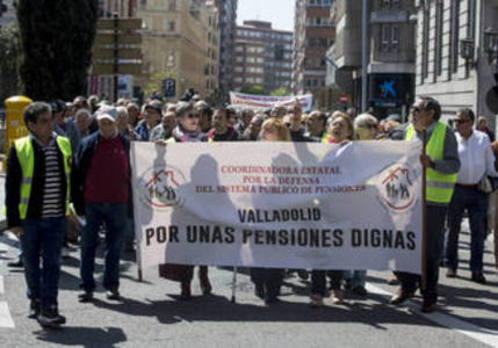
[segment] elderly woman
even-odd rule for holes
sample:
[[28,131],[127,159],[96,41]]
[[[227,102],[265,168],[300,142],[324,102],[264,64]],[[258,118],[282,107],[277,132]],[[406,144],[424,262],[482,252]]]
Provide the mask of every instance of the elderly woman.
[[[277,268],[251,268],[250,271],[251,279],[255,285],[255,292],[256,296],[264,300],[266,305],[269,305],[278,302],[278,297],[283,278],[284,270]],[[278,118],[270,118],[263,123],[261,128],[260,137],[261,141],[291,141],[290,133],[286,125]]]
[[354,127],[350,117],[347,114],[337,111],[332,114],[327,124],[327,132],[329,136],[328,143],[337,143],[341,144],[353,139]]
[[355,132],[354,140],[373,140],[377,138],[378,132],[378,120],[372,115],[368,113],[364,113],[355,118],[354,123],[354,134]]
[[[176,115],[177,125],[174,129],[171,137],[165,142],[199,142],[203,141],[204,134],[200,130],[199,118],[200,118],[199,112],[195,110],[192,104],[188,102],[180,101],[176,107]],[[180,298],[188,301],[191,297],[191,284],[193,276],[194,266],[188,265],[166,264],[159,265],[159,272],[160,276],[170,280],[181,282],[181,294]],[[200,266],[199,273],[200,286],[203,294],[210,294],[212,289],[208,276],[208,266]],[[157,143],[161,143],[164,141],[158,140]]]

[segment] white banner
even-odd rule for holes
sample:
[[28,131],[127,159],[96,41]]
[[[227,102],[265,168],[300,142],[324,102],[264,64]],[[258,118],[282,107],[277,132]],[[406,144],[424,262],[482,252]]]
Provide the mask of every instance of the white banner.
[[246,94],[235,92],[230,92],[231,105],[237,106],[241,106],[251,108],[271,108],[277,105],[282,105],[286,106],[296,102],[296,99],[301,105],[302,109],[306,112],[311,110],[312,106],[313,98],[312,94],[305,95],[287,96],[276,96],[256,95]]
[[170,263],[199,265],[248,266],[319,269],[359,269],[396,270],[421,273],[421,168],[419,161],[421,146],[419,142],[368,141],[351,143],[341,146],[333,144],[263,142],[201,143],[157,145],[150,143],[134,142],[132,146],[135,224],[139,246],[139,262],[143,268],[166,262]]

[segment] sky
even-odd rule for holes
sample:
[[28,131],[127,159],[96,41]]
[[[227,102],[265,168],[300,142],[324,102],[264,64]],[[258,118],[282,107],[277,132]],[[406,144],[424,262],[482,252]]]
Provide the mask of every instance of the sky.
[[262,20],[271,22],[273,29],[293,31],[294,25],[294,6],[295,0],[238,0],[237,21],[237,25],[242,25],[244,20]]

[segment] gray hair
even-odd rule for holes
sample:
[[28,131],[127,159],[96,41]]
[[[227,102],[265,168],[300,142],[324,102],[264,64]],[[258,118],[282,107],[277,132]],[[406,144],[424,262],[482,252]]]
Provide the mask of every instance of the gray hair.
[[176,106],[176,116],[180,118],[180,117],[184,117],[187,113],[193,110],[193,106],[192,103],[181,101],[179,101]]
[[360,128],[368,124],[373,124],[377,125],[378,124],[378,120],[372,115],[368,113],[364,113],[359,115],[354,119],[354,127],[355,129]]

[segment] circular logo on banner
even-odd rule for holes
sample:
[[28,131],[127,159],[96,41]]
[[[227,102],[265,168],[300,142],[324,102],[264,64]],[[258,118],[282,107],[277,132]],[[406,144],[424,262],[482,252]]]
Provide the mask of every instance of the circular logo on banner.
[[410,210],[414,205],[418,196],[418,192],[416,192],[414,183],[415,175],[413,170],[404,165],[397,164],[384,170],[380,175],[378,186],[379,192],[379,197],[381,201],[386,207],[392,211],[401,213]]
[[139,184],[141,196],[140,198],[142,202],[154,209],[164,209],[178,206],[181,202],[178,191],[178,188],[186,182],[184,175],[177,169],[167,165],[166,168],[152,168],[146,171],[139,179]]

